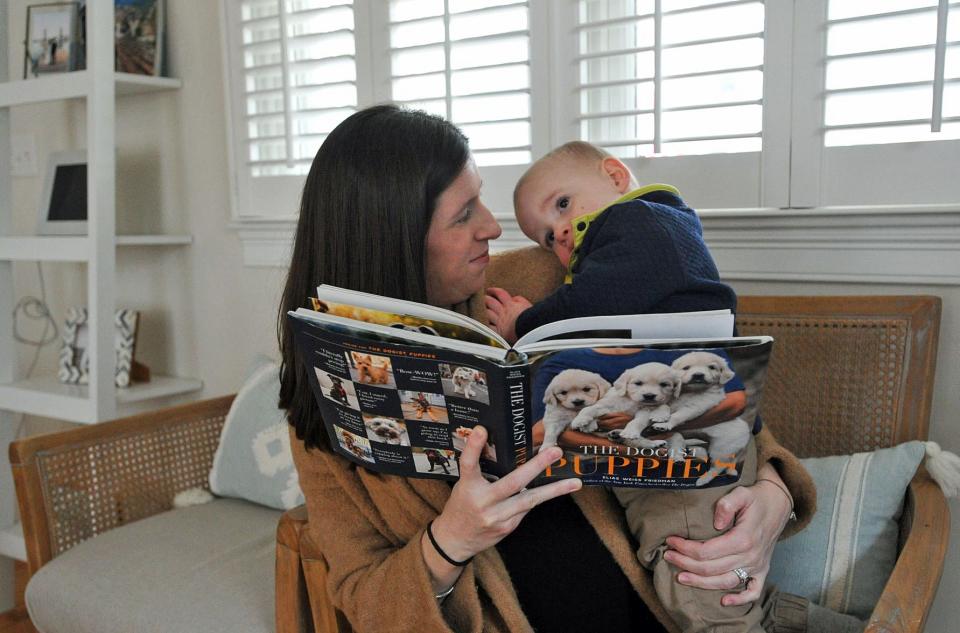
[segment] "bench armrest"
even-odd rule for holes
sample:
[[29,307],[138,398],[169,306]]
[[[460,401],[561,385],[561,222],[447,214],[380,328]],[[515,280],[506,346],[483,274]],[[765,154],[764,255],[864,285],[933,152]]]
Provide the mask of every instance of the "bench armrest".
[[208,477],[225,417],[234,396],[225,396],[94,425],[22,439],[9,444],[9,454],[17,495],[31,575],[48,561],[75,545],[112,528],[171,509],[174,496],[180,491],[194,487],[208,487]]
[[950,520],[949,508],[942,491],[921,465],[908,488],[901,528],[906,534],[896,565],[872,614],[867,629],[867,633],[921,633],[941,577],[949,538]]

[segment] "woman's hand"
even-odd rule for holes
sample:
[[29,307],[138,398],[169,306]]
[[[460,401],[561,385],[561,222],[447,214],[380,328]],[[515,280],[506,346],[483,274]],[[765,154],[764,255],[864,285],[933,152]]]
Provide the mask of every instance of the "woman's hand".
[[[561,456],[562,452],[557,446],[541,452],[532,459],[498,481],[488,482],[481,474],[478,458],[488,436],[483,426],[475,426],[460,457],[460,476],[441,514],[433,520],[432,531],[438,544],[448,556],[458,561],[466,560],[496,544],[515,529],[527,512],[542,502],[580,489],[583,483],[578,479],[566,479],[530,489],[526,485]],[[438,554],[425,534],[421,542],[425,560],[434,578],[435,589],[440,591],[452,585],[462,569],[451,565]]]
[[515,323],[520,314],[533,305],[523,296],[512,296],[505,290],[501,288],[488,288],[485,303],[487,309],[489,322],[496,330],[503,337],[511,344],[516,343]]
[[725,529],[733,523],[734,527],[723,535],[701,542],[673,536],[667,539],[668,550],[664,556],[667,561],[683,570],[676,579],[683,584],[704,589],[735,590],[740,581],[732,570],[742,567],[752,578],[745,590],[725,595],[721,603],[726,606],[741,605],[759,599],[768,573],[774,546],[791,513],[791,500],[771,482],[764,483],[759,479],[768,479],[777,484],[784,485],[775,469],[768,462],[759,469],[756,482],[753,486],[736,488],[719,500],[715,508],[714,527],[720,530]]

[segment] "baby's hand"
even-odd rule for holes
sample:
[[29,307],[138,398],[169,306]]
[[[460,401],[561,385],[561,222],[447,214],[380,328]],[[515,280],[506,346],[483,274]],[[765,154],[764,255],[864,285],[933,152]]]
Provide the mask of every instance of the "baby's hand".
[[527,299],[521,296],[511,296],[504,288],[487,288],[487,295],[485,300],[488,313],[488,319],[495,330],[511,344],[516,342],[515,324],[518,316],[533,305]]

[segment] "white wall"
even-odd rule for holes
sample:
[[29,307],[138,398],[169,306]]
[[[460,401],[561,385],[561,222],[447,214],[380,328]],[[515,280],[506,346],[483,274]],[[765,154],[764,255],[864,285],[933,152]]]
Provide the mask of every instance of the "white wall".
[[[119,232],[188,232],[194,236],[193,246],[170,249],[122,249],[118,256],[118,304],[143,311],[138,358],[157,372],[201,377],[206,384],[198,399],[236,391],[252,358],[259,353],[276,356],[275,319],[284,270],[243,267],[237,233],[230,228],[224,95],[217,1],[167,0],[169,73],[183,79],[184,89],[171,93],[123,98],[117,108],[118,177],[117,224]],[[948,450],[960,452],[960,404],[953,386],[960,382],[960,286],[912,286],[740,281],[734,284],[740,294],[935,294],[943,297],[944,305],[937,379],[930,436]],[[83,104],[68,103],[16,109],[13,116],[14,133],[34,133],[42,172],[48,152],[83,147]],[[960,594],[960,520],[955,520],[946,569],[927,629],[932,632],[952,631],[960,618],[960,604],[952,597]],[[44,264],[48,303],[59,322],[68,306],[84,304],[85,272],[81,266]],[[34,231],[41,176],[13,179],[14,227],[23,234]],[[11,76],[22,73],[22,42],[26,0],[11,0],[9,37]],[[16,265],[17,296],[39,293],[35,264]],[[36,373],[50,373],[56,369],[56,344],[44,350]],[[26,432],[43,432],[63,426],[55,421],[27,419]],[[33,350],[21,347],[21,365],[25,371]],[[0,565],[0,587],[7,573]],[[0,610],[10,600],[0,595]],[[960,513],[960,504],[951,503],[955,515]]]

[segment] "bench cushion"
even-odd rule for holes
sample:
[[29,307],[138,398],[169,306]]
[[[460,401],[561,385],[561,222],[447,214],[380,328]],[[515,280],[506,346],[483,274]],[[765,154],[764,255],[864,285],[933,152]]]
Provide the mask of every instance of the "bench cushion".
[[111,633],[193,631],[208,633],[274,632],[274,596],[275,532],[281,512],[236,499],[218,499],[206,504],[166,512],[108,531],[67,551],[39,570],[27,584],[26,602],[31,619],[40,633]]

